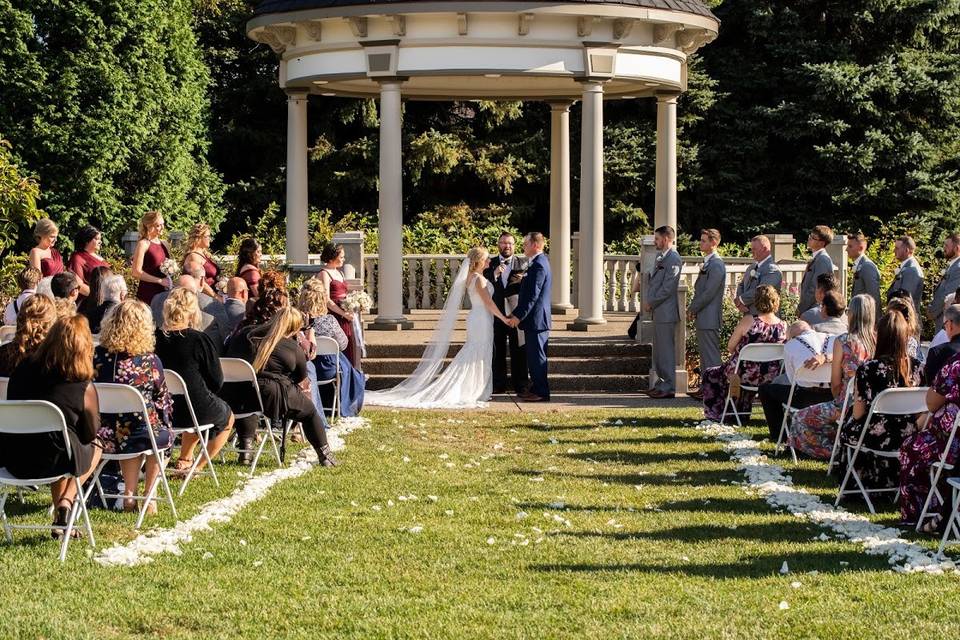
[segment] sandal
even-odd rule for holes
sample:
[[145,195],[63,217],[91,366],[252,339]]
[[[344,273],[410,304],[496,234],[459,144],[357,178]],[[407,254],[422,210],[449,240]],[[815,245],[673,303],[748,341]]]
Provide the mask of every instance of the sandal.
[[921,526],[920,533],[931,535],[941,534],[941,527],[943,518],[940,514],[936,514]]
[[[61,507],[56,508],[53,522],[53,526],[64,527],[63,529],[55,529],[51,530],[51,537],[56,540],[60,540],[64,537],[65,529],[69,521],[70,507]],[[75,527],[71,532],[71,540],[81,539],[83,535],[82,531]]]
[[194,463],[194,459],[179,458],[174,464],[171,470],[171,476],[175,479],[185,479]]

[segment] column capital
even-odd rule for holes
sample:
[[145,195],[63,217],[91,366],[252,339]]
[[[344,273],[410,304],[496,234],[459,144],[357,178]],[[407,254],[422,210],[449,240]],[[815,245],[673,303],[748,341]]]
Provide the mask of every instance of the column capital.
[[289,89],[285,91],[287,98],[288,102],[307,99],[309,95],[309,90],[305,89]]
[[681,93],[676,91],[657,91],[655,93],[658,103],[676,103]]
[[603,93],[603,86],[607,81],[588,78],[576,80],[581,86],[584,93],[598,92]]
[[550,106],[552,111],[557,112],[567,112],[575,102],[572,100],[549,100],[545,102]]
[[379,84],[381,91],[386,90],[395,90],[400,91],[402,83],[408,80],[409,78],[405,76],[396,76],[398,77],[380,78],[370,78]]

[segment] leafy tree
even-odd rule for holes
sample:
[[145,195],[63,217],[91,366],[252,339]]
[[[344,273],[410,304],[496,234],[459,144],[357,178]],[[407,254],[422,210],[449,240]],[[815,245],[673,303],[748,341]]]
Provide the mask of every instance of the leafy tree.
[[38,183],[34,178],[23,175],[14,162],[10,143],[0,137],[0,255],[15,243],[19,234],[26,230],[27,226],[34,223],[41,217],[42,213],[37,207],[37,201],[40,192]]

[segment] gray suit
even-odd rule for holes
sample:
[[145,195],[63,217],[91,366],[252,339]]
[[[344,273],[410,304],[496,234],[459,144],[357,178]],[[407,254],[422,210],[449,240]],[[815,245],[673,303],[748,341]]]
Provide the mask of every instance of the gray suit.
[[848,319],[845,313],[842,317],[822,319],[817,323],[811,326],[816,332],[834,336],[842,335],[848,333]]
[[756,289],[761,285],[773,286],[779,292],[782,286],[782,272],[770,256],[761,266],[757,263],[753,264],[741,280],[737,288],[736,297],[748,307],[750,314],[757,315],[757,310],[755,306]]
[[723,301],[726,279],[726,268],[721,256],[714,254],[702,267],[694,286],[694,295],[687,310],[696,316],[697,343],[699,347],[701,370],[721,365],[722,359],[720,348],[720,333]]
[[908,291],[913,300],[915,308],[918,312],[922,309],[921,303],[924,281],[924,276],[919,264],[915,258],[911,256],[903,267],[899,269],[887,291],[887,297],[889,302],[890,295],[894,292],[902,289]]
[[246,305],[243,301],[233,298],[225,298],[224,306],[227,319],[226,331],[228,335],[232,334],[236,327],[243,319],[246,313]]
[[801,283],[800,292],[800,297],[796,313],[801,314],[816,305],[816,287],[818,276],[826,274],[832,274],[834,270],[834,264],[829,256],[825,251],[808,261],[806,269]]
[[934,317],[936,323],[935,330],[939,330],[942,324],[946,298],[948,295],[954,293],[960,286],[960,260],[955,260],[945,271],[933,295],[933,297],[928,307],[928,313]]
[[864,294],[869,295],[875,300],[876,306],[877,318],[879,318],[881,308],[880,289],[880,275],[879,270],[875,263],[864,254],[858,265],[854,267],[853,274],[853,279],[852,296]]
[[[224,305],[206,294],[201,292],[198,296],[198,301],[201,312],[201,330],[212,339],[219,353],[223,350],[224,341],[229,334],[225,334],[228,321]],[[151,311],[156,327],[161,328],[163,321],[163,307],[170,294],[170,290],[155,295],[151,301]]]
[[676,393],[676,361],[675,328],[681,317],[677,296],[682,264],[682,258],[672,247],[658,261],[649,276],[646,292],[646,302],[652,306],[654,328],[653,363],[658,380],[652,387],[665,393]]

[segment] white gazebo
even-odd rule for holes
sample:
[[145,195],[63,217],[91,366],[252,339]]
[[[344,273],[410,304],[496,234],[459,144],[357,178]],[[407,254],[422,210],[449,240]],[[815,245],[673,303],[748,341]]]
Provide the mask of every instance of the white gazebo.
[[676,138],[677,96],[687,88],[687,56],[716,37],[720,23],[700,0],[487,0],[460,2],[440,0],[264,0],[247,26],[248,37],[270,45],[280,56],[279,85],[288,95],[286,230],[288,262],[307,262],[307,98],[312,94],[380,99],[378,317],[374,325],[384,328],[405,326],[402,297],[402,193],[401,102],[403,98],[423,100],[482,99],[540,100],[551,104],[551,156],[550,259],[554,277],[552,295],[555,311],[570,309],[570,239],[569,108],[576,99],[582,101],[578,326],[603,324],[603,99],[658,98],[655,225],[676,225]]

